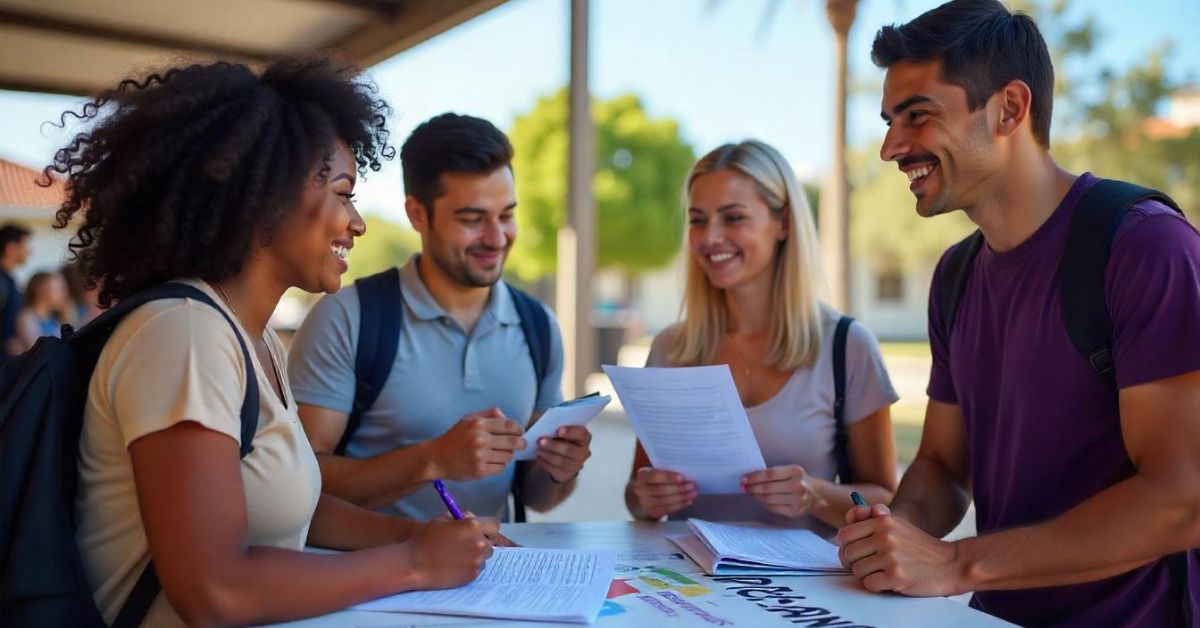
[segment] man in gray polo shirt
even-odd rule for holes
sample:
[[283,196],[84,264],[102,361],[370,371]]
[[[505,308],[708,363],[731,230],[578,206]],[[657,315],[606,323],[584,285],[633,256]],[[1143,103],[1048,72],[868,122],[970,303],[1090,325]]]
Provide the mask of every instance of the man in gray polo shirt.
[[[561,400],[562,339],[553,315],[545,308],[550,321],[549,358],[542,381],[538,382],[514,298],[501,279],[503,264],[516,236],[515,196],[511,166],[512,148],[505,135],[484,119],[445,113],[420,125],[401,148],[407,215],[422,239],[422,250],[398,270],[404,304],[402,331],[390,375],[341,456],[333,453],[346,428],[356,389],[355,356],[359,333],[360,301],[357,285],[322,299],[311,311],[293,340],[289,360],[289,379],[299,406],[299,416],[320,462],[325,491],[352,502],[425,521],[447,511],[429,482],[442,477],[462,508],[481,516],[504,517],[509,491],[517,487],[528,507],[543,511],[563,501],[573,489],[575,478],[589,454],[590,435],[585,427],[564,427],[556,437],[529,444],[538,447],[536,463],[513,463],[513,452],[524,447],[523,430],[530,421]],[[527,465],[520,487],[513,486],[517,464]]]

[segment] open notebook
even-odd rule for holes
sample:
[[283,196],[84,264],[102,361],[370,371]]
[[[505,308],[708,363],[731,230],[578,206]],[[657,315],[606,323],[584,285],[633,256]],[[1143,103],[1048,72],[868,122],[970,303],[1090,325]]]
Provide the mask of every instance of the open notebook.
[[849,573],[839,562],[836,547],[809,530],[769,528],[751,524],[723,524],[691,518],[688,523],[691,530],[690,534],[666,536],[709,575],[837,575]]

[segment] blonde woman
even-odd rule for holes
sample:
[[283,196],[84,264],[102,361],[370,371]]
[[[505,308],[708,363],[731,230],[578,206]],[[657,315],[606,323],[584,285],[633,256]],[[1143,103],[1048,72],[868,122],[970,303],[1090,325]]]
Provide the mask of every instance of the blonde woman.
[[742,494],[698,496],[694,482],[676,472],[652,468],[639,442],[625,499],[635,518],[647,520],[694,517],[719,520],[751,520],[813,529],[825,535],[844,524],[845,513],[852,507],[850,492],[856,490],[872,503],[888,503],[896,486],[896,466],[889,407],[897,398],[884,367],[877,342],[863,326],[851,323],[846,333],[844,418],[849,484],[836,484],[833,340],[841,314],[819,300],[821,281],[815,230],[809,205],[789,165],[775,149],[757,140],[718,147],[695,163],[686,181],[688,269],[683,319],[655,337],[647,366],[664,367],[728,364],[768,468],[742,477]]

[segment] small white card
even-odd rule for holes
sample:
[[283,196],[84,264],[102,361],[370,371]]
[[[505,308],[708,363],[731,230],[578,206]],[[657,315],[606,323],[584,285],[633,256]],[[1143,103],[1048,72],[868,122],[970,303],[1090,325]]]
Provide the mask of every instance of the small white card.
[[593,395],[565,402],[549,409],[525,432],[526,448],[515,453],[513,460],[532,460],[536,458],[538,440],[542,438],[553,438],[559,428],[572,425],[585,426],[603,410],[611,401],[611,397]]

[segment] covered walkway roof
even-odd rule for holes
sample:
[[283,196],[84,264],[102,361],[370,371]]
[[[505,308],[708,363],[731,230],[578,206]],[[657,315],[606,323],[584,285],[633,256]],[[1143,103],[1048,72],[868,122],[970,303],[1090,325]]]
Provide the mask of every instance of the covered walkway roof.
[[375,64],[504,3],[500,0],[0,0],[0,89],[86,95],[115,84],[119,79],[170,63],[179,58],[230,57],[259,64],[280,56],[336,47],[363,67]]

